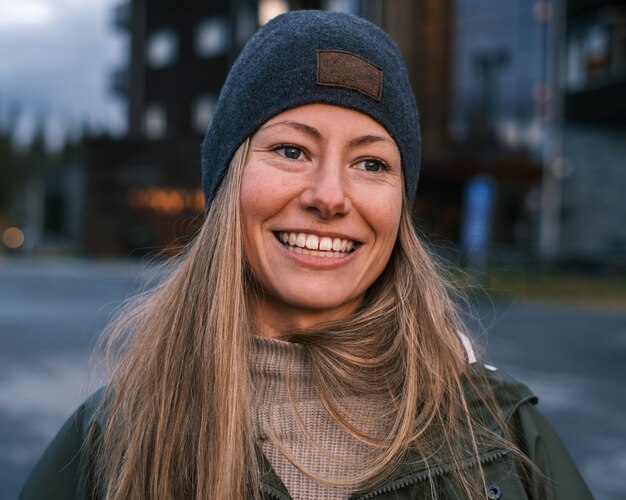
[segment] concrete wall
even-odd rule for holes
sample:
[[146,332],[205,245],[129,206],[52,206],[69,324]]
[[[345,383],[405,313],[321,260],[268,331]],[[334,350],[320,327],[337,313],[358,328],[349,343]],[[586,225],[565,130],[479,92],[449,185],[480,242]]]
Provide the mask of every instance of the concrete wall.
[[566,126],[564,133],[564,152],[568,161],[564,171],[562,198],[562,212],[561,253],[564,258],[577,258],[626,264],[626,128],[612,128],[571,124]]

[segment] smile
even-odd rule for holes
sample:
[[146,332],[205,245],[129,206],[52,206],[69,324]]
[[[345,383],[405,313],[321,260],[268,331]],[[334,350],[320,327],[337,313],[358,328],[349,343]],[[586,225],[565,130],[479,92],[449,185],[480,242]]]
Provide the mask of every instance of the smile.
[[358,247],[359,243],[348,239],[324,237],[309,233],[281,232],[275,232],[276,236],[286,249],[298,253],[324,257],[344,257],[348,255]]

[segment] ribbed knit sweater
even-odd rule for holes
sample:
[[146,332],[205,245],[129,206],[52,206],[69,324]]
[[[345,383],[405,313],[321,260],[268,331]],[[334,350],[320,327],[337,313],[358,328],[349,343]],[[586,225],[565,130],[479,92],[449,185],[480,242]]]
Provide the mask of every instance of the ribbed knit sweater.
[[[264,454],[294,499],[346,499],[358,485],[340,486],[327,486],[310,478],[293,465],[279,447],[304,469],[327,480],[348,479],[361,472],[368,456],[371,457],[371,448],[354,438],[335,422],[324,408],[312,383],[311,366],[305,351],[301,345],[278,340],[254,337],[251,355],[251,370],[253,386],[253,414],[256,439]],[[380,435],[384,430],[380,418],[382,402],[366,397],[354,397],[341,400],[341,413],[350,417],[351,423],[369,434]],[[306,432],[300,428],[293,413],[295,409]],[[290,387],[292,401],[290,405],[287,383]]]

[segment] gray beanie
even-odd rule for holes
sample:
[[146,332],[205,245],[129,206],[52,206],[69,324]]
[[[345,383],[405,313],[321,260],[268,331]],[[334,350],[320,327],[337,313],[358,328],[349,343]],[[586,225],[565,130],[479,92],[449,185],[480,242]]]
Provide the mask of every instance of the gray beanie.
[[395,44],[385,32],[370,22],[354,15],[324,11],[294,11],[276,17],[260,28],[248,42],[232,67],[220,94],[213,117],[202,146],[202,181],[206,207],[210,204],[232,158],[239,146],[270,118],[288,109],[311,103],[333,104],[359,111],[371,117],[383,126],[394,139],[400,150],[407,198],[412,204],[416,193],[420,162],[420,139],[417,109],[404,62]]

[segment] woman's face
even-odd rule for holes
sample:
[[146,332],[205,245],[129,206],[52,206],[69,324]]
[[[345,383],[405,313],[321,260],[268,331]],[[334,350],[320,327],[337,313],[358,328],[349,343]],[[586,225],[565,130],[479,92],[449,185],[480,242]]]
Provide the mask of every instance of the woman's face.
[[403,200],[403,185],[400,153],[393,139],[379,123],[359,112],[332,105],[312,104],[288,110],[270,119],[252,136],[241,185],[241,209],[243,218],[245,255],[250,268],[263,291],[258,298],[257,315],[263,335],[275,336],[289,328],[307,328],[323,321],[344,317],[353,312],[362,300],[367,289],[385,269],[396,240]]

